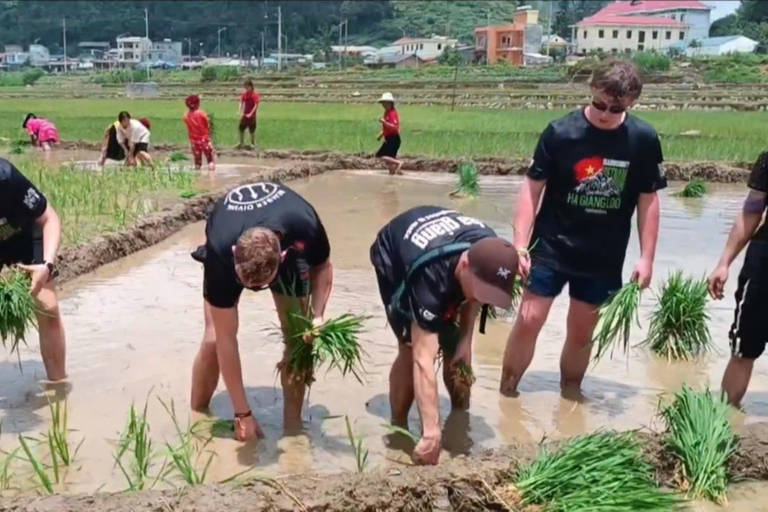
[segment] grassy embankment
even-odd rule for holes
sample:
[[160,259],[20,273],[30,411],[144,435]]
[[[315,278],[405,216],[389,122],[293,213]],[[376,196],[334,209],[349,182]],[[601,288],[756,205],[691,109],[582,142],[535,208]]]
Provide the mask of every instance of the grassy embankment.
[[[499,111],[475,109],[458,109],[454,112],[442,107],[401,106],[400,113],[403,126],[403,154],[443,157],[479,157],[483,156],[526,157],[531,156],[539,135],[549,121],[563,115],[565,111]],[[263,148],[336,150],[348,152],[372,152],[376,150],[381,109],[376,105],[307,104],[272,103],[266,100],[260,110],[259,144]],[[23,136],[20,126],[24,115],[30,111],[50,119],[57,125],[63,139],[100,140],[106,127],[121,110],[128,110],[136,117],[147,117],[152,121],[153,143],[187,143],[186,129],[181,120],[185,108],[182,101],[152,100],[54,100],[47,102],[20,99],[0,104],[0,137],[15,139]],[[665,157],[671,160],[752,161],[766,145],[764,135],[768,130],[768,117],[761,112],[708,111],[677,111],[673,112],[639,112],[639,117],[651,122],[661,134]],[[217,145],[231,146],[237,143],[237,97],[230,102],[203,101],[203,108],[215,115]],[[679,134],[692,130],[700,131],[698,136],[683,136]]]

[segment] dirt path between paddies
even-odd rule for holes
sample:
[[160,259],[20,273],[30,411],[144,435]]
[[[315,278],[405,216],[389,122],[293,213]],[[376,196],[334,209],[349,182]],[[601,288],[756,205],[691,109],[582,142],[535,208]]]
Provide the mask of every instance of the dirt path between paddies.
[[[47,497],[19,496],[0,500],[0,510],[17,512],[106,511],[171,511],[184,512],[218,510],[230,512],[350,512],[439,511],[516,510],[514,489],[510,486],[516,465],[531,459],[538,449],[538,445],[521,445],[486,451],[469,457],[461,456],[443,462],[437,467],[399,466],[357,474],[347,473],[328,476],[297,475],[275,479],[245,477],[239,485],[210,485],[166,491],[84,495],[63,495]],[[768,424],[754,424],[740,430],[741,448],[730,464],[731,476],[735,479],[768,480]],[[639,434],[646,442],[646,455],[656,468],[658,480],[671,488],[680,477],[675,463],[663,448],[663,442],[659,434]]]

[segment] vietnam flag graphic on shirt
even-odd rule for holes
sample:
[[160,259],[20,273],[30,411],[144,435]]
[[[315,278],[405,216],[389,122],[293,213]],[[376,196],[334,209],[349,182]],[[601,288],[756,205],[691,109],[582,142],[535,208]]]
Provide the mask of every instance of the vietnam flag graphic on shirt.
[[604,165],[604,161],[603,157],[590,157],[581,160],[574,165],[574,173],[576,180],[580,183],[587,179],[591,178],[603,171]]

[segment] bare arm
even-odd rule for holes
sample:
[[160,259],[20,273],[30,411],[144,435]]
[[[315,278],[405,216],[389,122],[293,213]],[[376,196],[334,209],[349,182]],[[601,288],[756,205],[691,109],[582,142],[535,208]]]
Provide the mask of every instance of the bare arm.
[[328,300],[332,289],[333,281],[333,267],[330,260],[326,260],[326,262],[310,270],[311,301],[311,305],[314,316],[317,320],[323,318]]
[[42,227],[44,258],[45,262],[54,263],[59,249],[61,237],[61,224],[60,219],[57,213],[49,204],[46,208],[45,212],[36,220],[36,224]]
[[659,229],[660,209],[658,197],[657,193],[641,193],[638,200],[637,215],[637,221],[641,253],[641,258],[651,263],[654,262]]
[[480,303],[472,302],[465,302],[461,307],[459,311],[459,340],[457,349],[453,359],[450,363],[454,364],[462,360],[469,363],[471,359],[471,355],[474,331],[475,322],[481,307]]
[[546,185],[546,180],[536,180],[526,177],[518,193],[518,200],[514,223],[513,244],[517,249],[527,249],[530,243],[530,239],[534,222],[541,196]]
[[239,321],[237,307],[227,308],[218,308],[209,304],[211,312],[211,317],[215,331],[217,354],[220,370],[236,414],[244,414],[250,410],[244,388],[237,336]]
[[766,204],[766,193],[751,189],[731,230],[723,252],[718,265],[721,266],[729,267],[733,261],[744,248],[758,228],[762,219]]
[[257,102],[252,110],[247,116],[248,117],[253,117],[256,113],[258,109],[258,102]]
[[422,437],[438,440],[441,436],[439,417],[438,394],[434,364],[439,349],[438,334],[424,331],[416,322],[412,322],[411,331],[413,358],[413,371],[415,398],[422,419]]

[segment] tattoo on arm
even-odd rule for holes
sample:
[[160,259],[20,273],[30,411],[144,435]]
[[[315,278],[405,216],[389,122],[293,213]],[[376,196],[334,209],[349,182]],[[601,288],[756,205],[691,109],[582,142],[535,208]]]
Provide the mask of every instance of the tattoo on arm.
[[766,205],[766,193],[753,190],[750,190],[749,194],[745,200],[743,205],[743,209],[746,213],[755,214],[762,214],[765,209]]

